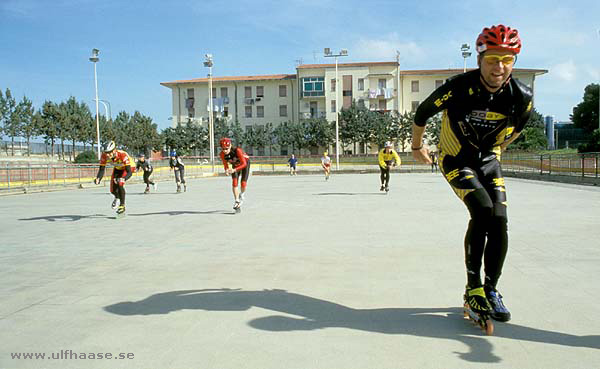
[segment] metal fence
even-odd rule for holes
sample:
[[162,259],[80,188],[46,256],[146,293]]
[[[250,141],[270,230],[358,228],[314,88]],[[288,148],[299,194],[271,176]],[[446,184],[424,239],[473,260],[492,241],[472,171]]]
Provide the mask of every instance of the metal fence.
[[[0,192],[13,191],[24,191],[41,188],[91,185],[98,171],[98,164],[72,164],[12,162],[0,162]],[[516,173],[533,174],[539,179],[562,177],[578,177],[600,179],[600,153],[543,155],[505,153],[502,158],[503,172],[507,174]],[[184,158],[186,178],[196,178],[222,174],[224,170],[218,159],[214,167],[206,159],[202,157]],[[359,156],[344,156],[340,158],[340,170],[349,172],[378,171],[377,155],[361,155]],[[285,172],[288,170],[287,157],[251,157],[251,171],[256,174]],[[395,170],[402,172],[420,172],[433,170],[432,166],[416,163],[409,153],[400,153],[402,165]],[[168,159],[153,161],[154,171],[151,178],[156,181],[174,180],[173,172],[168,164]],[[319,156],[299,157],[298,172],[320,172],[321,168]],[[133,174],[129,182],[142,183],[142,170]],[[105,185],[112,174],[112,168],[108,166],[103,181]],[[336,168],[335,158],[332,157],[332,168]]]
[[600,153],[562,154],[546,154],[542,155],[522,154],[515,154],[505,153],[502,158],[502,166],[504,172],[530,173],[535,174],[553,176],[564,176],[588,178],[600,178],[599,163],[600,165]]

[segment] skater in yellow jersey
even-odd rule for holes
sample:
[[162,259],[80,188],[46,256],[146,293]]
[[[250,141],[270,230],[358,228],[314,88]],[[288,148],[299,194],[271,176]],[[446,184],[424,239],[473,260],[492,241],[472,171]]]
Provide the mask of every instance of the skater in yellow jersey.
[[[467,275],[467,285],[465,293],[465,306],[481,316],[491,315],[494,320],[507,321],[512,317],[496,288],[501,274],[508,247],[508,227],[506,190],[499,159],[502,151],[519,136],[529,119],[532,109],[533,92],[529,87],[512,77],[512,70],[521,49],[521,41],[518,30],[502,25],[483,29],[476,42],[478,69],[464,73],[448,80],[421,103],[416,112],[413,125],[412,152],[415,159],[425,163],[432,163],[423,143],[426,120],[439,112],[443,112],[440,138],[439,167],[452,188],[468,209],[470,218],[464,244]],[[485,279],[483,284],[480,276],[483,261]]]
[[379,165],[380,171],[380,178],[381,184],[380,191],[386,191],[386,194],[389,190],[389,186],[390,172],[391,167],[401,164],[401,160],[397,153],[393,148],[393,144],[389,141],[387,141],[384,146],[384,148],[379,151],[378,158]]

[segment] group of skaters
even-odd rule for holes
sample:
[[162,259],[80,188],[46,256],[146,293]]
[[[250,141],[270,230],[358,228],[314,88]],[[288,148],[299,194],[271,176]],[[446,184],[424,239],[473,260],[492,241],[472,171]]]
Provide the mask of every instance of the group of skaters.
[[[464,203],[470,215],[464,246],[467,283],[463,297],[466,310],[474,312],[482,319],[492,318],[499,321],[509,321],[511,315],[496,287],[500,278],[508,247],[508,225],[506,191],[499,158],[503,150],[521,134],[531,114],[533,93],[529,87],[512,77],[512,70],[521,49],[521,40],[517,30],[502,25],[483,29],[476,42],[478,68],[449,79],[420,104],[415,114],[412,136],[412,154],[417,161],[430,164],[433,171],[439,169],[460,200]],[[224,138],[220,140],[221,151],[220,156],[227,174],[232,176],[232,186],[235,203],[234,208],[239,208],[244,200],[250,165],[249,156],[239,147],[233,147],[230,139]],[[132,174],[130,159],[126,152],[116,149],[114,142],[110,142],[104,148],[96,183],[100,182],[107,162],[111,161],[115,166],[111,180],[111,192],[115,197],[113,207],[120,200],[117,212],[125,212],[125,196],[124,183]],[[380,171],[381,191],[389,190],[390,168],[400,164],[400,158],[388,141],[378,155]],[[426,121],[439,112],[443,112],[438,152],[432,155],[423,144]],[[178,187],[185,184],[183,164],[175,155],[170,166],[175,169]],[[330,175],[331,161],[326,151],[320,161],[327,181]],[[297,159],[293,155],[288,162],[291,176],[296,174]],[[144,171],[153,169],[140,158]],[[152,184],[145,175],[146,189]],[[482,265],[486,278],[481,279]]]

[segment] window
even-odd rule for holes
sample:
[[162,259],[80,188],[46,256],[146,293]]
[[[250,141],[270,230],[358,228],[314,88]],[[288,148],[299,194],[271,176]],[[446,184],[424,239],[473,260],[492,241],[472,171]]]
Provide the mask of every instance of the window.
[[187,89],[187,97],[190,98],[194,98],[194,90],[193,88],[191,89]]
[[247,118],[251,118],[252,116],[252,106],[245,106],[245,117]]
[[411,112],[415,112],[417,109],[420,103],[419,101],[412,101],[411,104]]
[[264,97],[264,86],[257,86],[256,89],[256,97]]
[[190,118],[194,118],[195,116],[195,110],[193,108],[189,108],[191,109],[188,109],[188,117]]
[[358,107],[363,108],[365,108],[365,100],[363,99],[358,99]]
[[364,80],[363,78],[359,78],[358,81],[358,89],[359,91],[363,91],[364,89]]
[[419,92],[419,81],[411,81],[411,92]]
[[379,107],[378,105],[379,110],[386,110],[387,108],[387,101],[385,100],[379,100]]
[[331,92],[335,92],[336,90],[336,81],[335,79],[331,79]]
[[378,82],[378,88],[386,88],[387,83],[386,79],[379,79]]
[[227,87],[223,87],[219,90],[221,90],[221,97],[228,97],[228,89]]
[[279,116],[282,117],[286,117],[288,116],[287,111],[287,105],[280,105],[279,108]]
[[442,80],[436,80],[435,83],[435,89],[437,89],[443,85],[444,81]]
[[244,97],[248,99],[251,98],[252,98],[252,87],[250,86],[246,86],[244,89],[245,94]]
[[217,88],[213,87],[212,90],[212,96],[214,99],[217,95]]
[[228,117],[228,107],[224,107],[223,110],[223,117]]
[[287,86],[285,85],[279,85],[279,97],[286,97],[287,95]]
[[331,112],[334,113],[336,112],[336,102],[337,101],[333,100],[331,102]]
[[256,106],[257,111],[256,114],[257,118],[264,118],[264,106]]
[[303,97],[314,96],[324,96],[324,77],[307,77],[302,79],[302,91]]

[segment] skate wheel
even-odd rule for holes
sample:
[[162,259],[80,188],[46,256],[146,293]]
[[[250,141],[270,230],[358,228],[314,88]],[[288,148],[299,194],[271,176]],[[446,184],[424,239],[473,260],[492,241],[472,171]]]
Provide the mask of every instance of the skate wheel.
[[493,335],[494,329],[494,327],[493,323],[491,319],[487,319],[485,322],[485,329],[484,329],[487,335],[489,336]]

